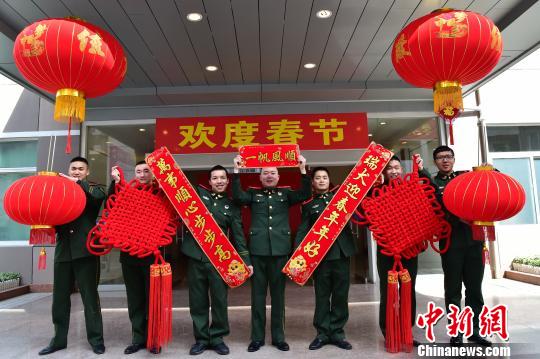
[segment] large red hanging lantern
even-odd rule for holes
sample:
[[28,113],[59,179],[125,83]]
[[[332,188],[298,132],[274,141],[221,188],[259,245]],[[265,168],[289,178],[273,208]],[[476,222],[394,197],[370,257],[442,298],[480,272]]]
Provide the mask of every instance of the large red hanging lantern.
[[473,83],[485,77],[497,64],[502,54],[502,38],[499,30],[490,19],[482,15],[469,11],[446,9],[439,9],[412,22],[403,29],[397,36],[394,42],[392,52],[392,62],[397,73],[406,81],[414,86],[424,88],[432,88],[434,92],[434,112],[450,123],[450,143],[453,144],[452,121],[463,111],[462,86]]
[[36,86],[48,92],[56,94],[54,120],[68,123],[68,139],[66,147],[66,153],[71,153],[71,139],[70,135],[72,121],[84,122],[85,116],[85,99],[101,96],[113,90],[123,81],[127,68],[127,62],[121,45],[112,35],[100,28],[82,20],[70,18],[63,19],[53,18],[38,21],[26,27],[16,38],[13,51],[13,56],[18,69],[27,80]]
[[444,205],[451,213],[464,220],[472,222],[473,238],[477,240],[495,240],[494,222],[511,218],[521,211],[525,204],[526,196],[524,189],[516,180],[509,176],[494,170],[491,165],[475,167],[473,171],[458,176],[448,183],[444,191],[443,198]]
[[67,223],[77,218],[84,210],[86,203],[86,195],[79,185],[52,172],[39,172],[38,175],[26,177],[15,181],[6,191],[4,197],[4,210],[9,217],[19,223],[31,226],[30,239],[29,243],[34,245],[55,244],[55,231],[54,226]]

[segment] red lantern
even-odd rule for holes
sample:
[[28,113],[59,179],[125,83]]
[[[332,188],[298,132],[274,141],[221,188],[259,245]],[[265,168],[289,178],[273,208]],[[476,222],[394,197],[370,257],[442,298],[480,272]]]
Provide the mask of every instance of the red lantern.
[[55,244],[55,231],[54,226],[67,223],[77,218],[84,210],[86,203],[86,195],[79,185],[52,172],[39,172],[38,175],[22,178],[13,183],[7,190],[4,197],[4,209],[7,215],[16,222],[27,225],[31,225],[30,244],[34,245]]
[[72,120],[83,122],[85,117],[85,99],[103,95],[113,90],[123,81],[127,68],[127,62],[121,45],[113,36],[96,26],[81,20],[71,19],[47,19],[36,22],[28,26],[20,33],[16,39],[13,51],[13,56],[18,69],[27,80],[36,86],[48,92],[55,93],[56,97],[54,120],[68,123],[68,142],[66,146],[66,153],[71,153],[71,141],[70,134]]
[[477,240],[495,240],[494,226],[493,222],[508,219],[519,213],[524,206],[526,197],[524,189],[516,180],[509,176],[493,170],[493,166],[486,166],[474,167],[474,171],[460,175],[449,182],[444,191],[443,198],[444,204],[449,211],[461,219],[472,222],[473,238]]
[[412,22],[399,33],[394,42],[392,52],[392,62],[397,73],[406,81],[414,86],[424,88],[432,88],[434,92],[434,112],[450,123],[450,141],[453,145],[452,121],[463,111],[462,85],[473,83],[485,77],[497,64],[502,54],[502,38],[499,30],[490,19],[482,15],[469,11],[446,9],[439,9]]

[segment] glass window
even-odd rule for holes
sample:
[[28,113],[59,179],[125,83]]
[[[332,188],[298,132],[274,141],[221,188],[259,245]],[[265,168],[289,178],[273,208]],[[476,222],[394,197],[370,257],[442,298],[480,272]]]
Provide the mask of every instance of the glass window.
[[540,150],[540,126],[504,126],[498,127],[488,126],[487,130],[489,151],[494,152],[507,152],[530,151],[536,151]]
[[[6,213],[2,210],[0,213],[0,241],[19,241],[28,240],[30,228],[29,226],[20,224],[14,221],[6,215]],[[3,208],[4,195],[8,187],[17,180],[32,174],[34,173],[0,173],[0,200]]]
[[33,140],[34,141],[10,141],[0,142],[0,168],[13,168],[32,167],[36,167],[37,157],[37,141]]
[[522,211],[515,216],[507,220],[501,222],[501,224],[537,224],[535,212],[535,200],[533,194],[533,185],[529,158],[501,158],[499,159],[494,159],[494,166],[501,172],[513,177],[516,180],[523,186],[526,194],[526,202]]

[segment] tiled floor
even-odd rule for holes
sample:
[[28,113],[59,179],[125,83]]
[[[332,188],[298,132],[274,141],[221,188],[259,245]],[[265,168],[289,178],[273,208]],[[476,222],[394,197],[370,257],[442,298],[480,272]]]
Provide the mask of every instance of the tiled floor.
[[[409,358],[417,356],[416,348],[412,353],[389,354],[385,352],[383,340],[378,328],[378,286],[371,284],[357,284],[352,286],[350,292],[350,318],[346,328],[347,337],[353,346],[353,350],[345,351],[329,345],[317,351],[308,351],[307,346],[316,334],[312,324],[314,301],[313,287],[299,287],[290,282],[286,292],[286,336],[292,350],[284,353],[269,345],[254,353],[248,353],[250,313],[249,304],[249,285],[229,291],[229,314],[231,335],[225,339],[231,350],[230,358],[272,358],[277,356],[285,358]],[[0,358],[36,358],[39,350],[47,345],[53,332],[50,316],[51,294],[35,293],[0,302]],[[507,280],[493,280],[486,277],[484,284],[485,305],[492,306],[502,303],[508,306],[509,332],[512,358],[540,358],[540,287]],[[103,313],[105,342],[107,350],[103,358],[124,358],[123,350],[130,341],[130,325],[127,313],[125,292],[121,290],[104,290],[100,292]],[[160,357],[167,358],[189,357],[188,352],[193,341],[192,326],[187,305],[187,289],[174,290],[174,306],[173,341],[162,353]],[[68,348],[48,356],[48,358],[86,358],[95,357],[86,341],[82,304],[79,295],[72,295],[72,312]],[[425,312],[428,301],[433,301],[438,305],[443,306],[442,274],[419,275],[417,282],[418,313]],[[445,324],[442,319],[435,328],[437,343],[446,343]],[[143,351],[129,356],[133,358],[156,357],[151,354]],[[416,327],[413,335],[420,341],[425,341],[424,333]],[[200,358],[219,357],[216,353],[207,350]],[[267,343],[271,339],[267,329]]]

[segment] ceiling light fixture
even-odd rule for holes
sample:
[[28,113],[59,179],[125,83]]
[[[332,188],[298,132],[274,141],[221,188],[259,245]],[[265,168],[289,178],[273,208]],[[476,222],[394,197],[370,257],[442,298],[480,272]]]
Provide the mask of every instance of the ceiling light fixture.
[[369,137],[373,137],[373,134],[371,133],[368,134]]
[[201,21],[203,17],[202,14],[194,12],[195,13],[191,13],[187,14],[186,18],[190,21],[192,22],[196,22]]
[[305,65],[304,63],[304,68],[308,69],[312,69],[316,67],[316,64],[312,63],[306,63]]
[[144,128],[139,128],[140,133],[141,132],[145,132],[147,130]]
[[319,18],[324,19],[328,18],[332,16],[332,11],[330,10],[324,9],[317,12],[316,15]]
[[212,72],[217,71],[218,69],[218,67],[211,65],[207,66],[206,65],[206,70]]
[[386,125],[388,123],[384,122],[381,122],[378,124],[382,125]]

